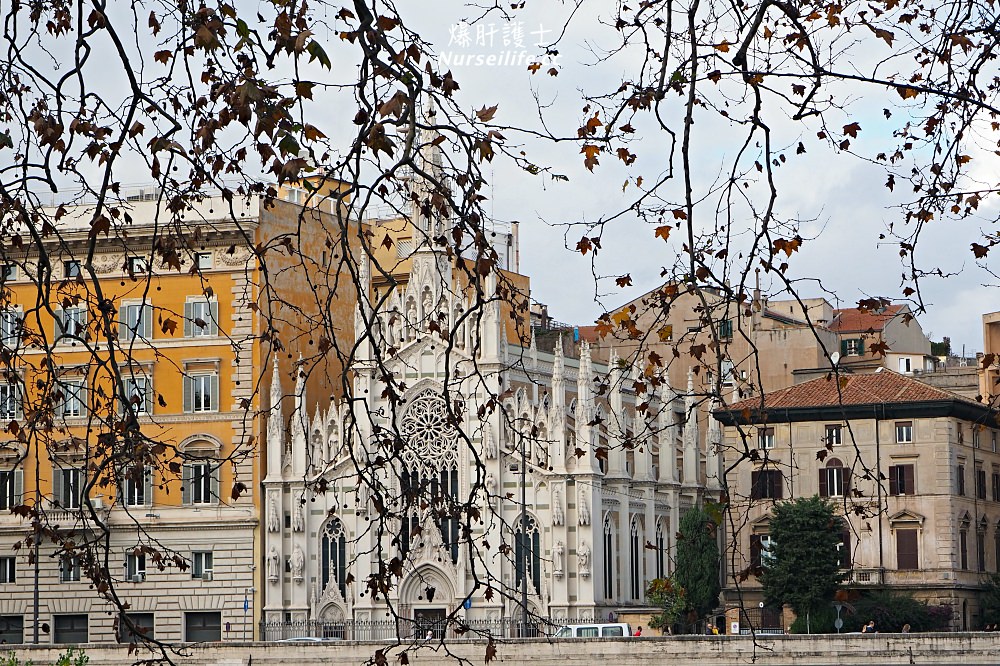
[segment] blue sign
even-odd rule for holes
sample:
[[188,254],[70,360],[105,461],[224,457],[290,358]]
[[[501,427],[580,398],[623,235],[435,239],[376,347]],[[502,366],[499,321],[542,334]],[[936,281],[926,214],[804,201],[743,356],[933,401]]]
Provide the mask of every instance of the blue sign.
[[463,608],[467,610],[471,608],[472,605],[471,598],[466,598],[463,604]]
[[243,611],[245,615],[248,612],[249,608],[249,601],[247,596],[245,594],[243,605]]

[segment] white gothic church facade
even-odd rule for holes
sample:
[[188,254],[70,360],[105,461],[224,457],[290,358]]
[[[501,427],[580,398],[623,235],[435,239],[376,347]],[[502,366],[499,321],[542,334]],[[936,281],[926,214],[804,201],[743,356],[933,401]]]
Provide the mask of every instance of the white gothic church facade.
[[[469,621],[500,622],[522,616],[522,590],[526,588],[529,613],[556,621],[605,617],[620,607],[642,604],[647,581],[670,573],[673,538],[683,511],[720,487],[719,431],[709,432],[707,450],[700,450],[696,419],[685,418],[696,408],[691,381],[685,392],[663,386],[636,398],[630,377],[635,370],[613,358],[608,366],[592,363],[588,346],[556,343],[550,352],[508,337],[501,304],[487,301],[475,317],[462,317],[470,308],[446,255],[425,243],[413,250],[408,280],[385,300],[384,312],[360,305],[355,320],[356,360],[353,366],[353,394],[343,402],[305,394],[302,376],[293,386],[274,369],[270,387],[271,413],[267,429],[261,549],[264,623],[373,623],[399,618],[425,622],[460,616]],[[451,514],[426,498],[414,501],[417,488],[427,497],[448,498],[468,510]],[[406,386],[400,396],[387,395],[382,378],[388,373]],[[281,400],[295,401],[290,420],[281,419]],[[371,280],[367,259],[357,271],[363,282]],[[446,406],[460,405],[458,424]],[[453,332],[449,346],[436,329]],[[495,293],[496,277],[491,275],[486,293]]]

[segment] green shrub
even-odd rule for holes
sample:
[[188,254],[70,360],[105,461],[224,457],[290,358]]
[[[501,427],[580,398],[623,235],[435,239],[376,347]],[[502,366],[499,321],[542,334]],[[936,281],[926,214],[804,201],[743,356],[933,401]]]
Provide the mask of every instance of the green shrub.
[[952,614],[949,606],[931,606],[906,594],[885,590],[873,590],[865,593],[862,598],[853,604],[855,610],[845,618],[844,631],[859,631],[870,620],[874,620],[877,630],[883,632],[899,632],[904,624],[910,624],[911,631],[918,632],[947,630]]
[[836,629],[834,623],[837,617],[835,608],[832,607],[819,609],[810,613],[808,619],[808,632],[807,629],[807,618],[805,614],[799,615],[789,628],[790,633],[797,634],[803,634],[807,633],[818,634],[823,634],[836,633]]

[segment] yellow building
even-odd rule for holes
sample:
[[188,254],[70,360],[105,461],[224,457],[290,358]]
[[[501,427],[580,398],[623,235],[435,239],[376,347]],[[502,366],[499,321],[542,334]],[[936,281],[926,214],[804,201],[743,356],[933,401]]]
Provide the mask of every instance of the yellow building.
[[[120,632],[109,600],[113,596],[129,604],[131,620],[157,638],[168,641],[252,639],[259,614],[260,566],[258,516],[262,437],[272,365],[289,377],[301,353],[311,370],[306,381],[312,395],[341,394],[339,365],[329,362],[315,331],[343,326],[353,335],[353,290],[334,292],[339,224],[331,213],[294,203],[298,193],[283,189],[280,200],[265,209],[258,198],[226,200],[216,195],[174,214],[159,192],[151,188],[123,194],[124,204],[106,236],[91,204],[69,205],[53,224],[59,231],[10,253],[1,272],[0,353],[7,382],[0,382],[0,419],[7,431],[0,445],[0,510],[0,539],[0,638],[7,643],[33,642],[36,626],[40,643],[114,641]],[[34,566],[32,516],[39,516],[43,532]]]

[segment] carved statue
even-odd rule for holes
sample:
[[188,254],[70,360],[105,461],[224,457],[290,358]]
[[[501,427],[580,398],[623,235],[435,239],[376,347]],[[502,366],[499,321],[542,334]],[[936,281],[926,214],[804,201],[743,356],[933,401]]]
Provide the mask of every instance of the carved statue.
[[577,549],[578,567],[578,573],[580,576],[585,578],[590,576],[590,563],[591,551],[586,541],[582,541]]
[[489,500],[496,496],[497,486],[496,477],[490,472],[486,474],[485,481],[485,487]]
[[431,293],[429,289],[424,291],[422,302],[423,312],[423,316],[428,319],[428,320],[432,318],[432,310],[433,306],[432,301],[432,297]]
[[370,487],[363,479],[359,479],[356,491],[356,495],[357,511],[366,512],[368,508],[370,500]]
[[483,437],[484,445],[484,451],[486,459],[496,459],[498,455],[498,447],[496,442],[490,429],[486,429]]
[[293,580],[297,582],[302,582],[304,579],[304,555],[300,546],[296,544],[293,549],[290,559],[290,566]]
[[591,518],[586,489],[581,488],[579,492],[578,513],[578,521],[581,526],[589,525]]
[[552,521],[553,525],[564,525],[565,517],[562,498],[562,491],[558,486],[552,489]]
[[302,503],[302,498],[296,499],[292,514],[292,527],[294,532],[300,532],[304,531],[305,527],[304,507]]
[[563,560],[565,548],[562,541],[558,540],[554,545],[553,550],[553,573],[557,578],[561,578],[564,572],[563,567]]
[[414,299],[411,299],[408,301],[406,313],[407,324],[411,327],[415,326],[418,320],[416,304]]
[[280,556],[276,548],[272,546],[267,555],[267,572],[268,580],[273,583],[278,582],[280,574]]
[[269,498],[268,502],[267,525],[268,532],[274,533],[280,531],[280,516],[278,508],[278,503],[276,497],[272,494]]

